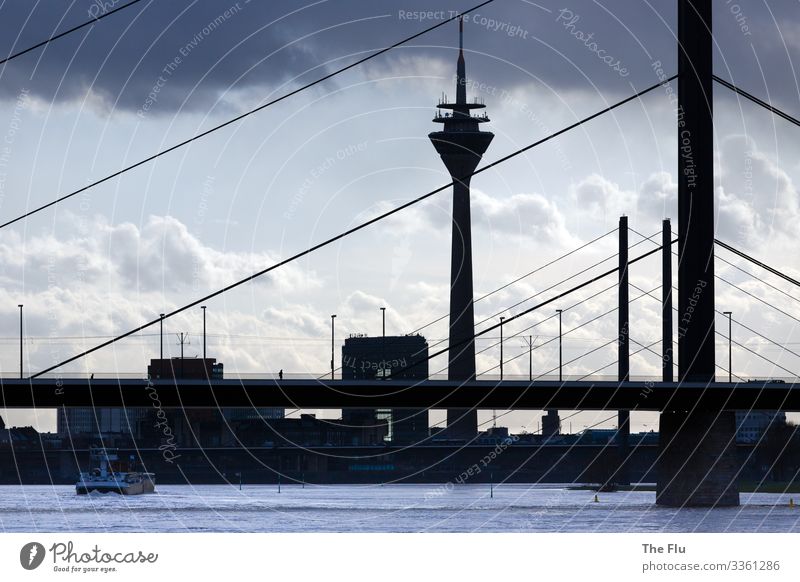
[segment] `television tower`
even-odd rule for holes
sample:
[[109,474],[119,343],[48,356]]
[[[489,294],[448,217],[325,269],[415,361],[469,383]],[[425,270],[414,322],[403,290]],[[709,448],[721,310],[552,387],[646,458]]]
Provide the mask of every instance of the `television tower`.
[[[465,63],[463,51],[463,17],[459,21],[459,54],[457,63],[456,102],[451,104],[445,96],[439,101],[437,114],[433,121],[443,125],[443,129],[429,134],[429,138],[440,155],[454,183],[453,192],[450,303],[449,328],[449,356],[448,379],[459,381],[475,380],[476,371],[475,356],[470,196],[470,178],[494,136],[491,132],[480,131],[479,125],[489,121],[488,115],[473,116],[471,110],[485,108],[484,104],[476,101],[467,103]],[[454,439],[471,439],[477,435],[477,409],[447,409],[447,436]]]

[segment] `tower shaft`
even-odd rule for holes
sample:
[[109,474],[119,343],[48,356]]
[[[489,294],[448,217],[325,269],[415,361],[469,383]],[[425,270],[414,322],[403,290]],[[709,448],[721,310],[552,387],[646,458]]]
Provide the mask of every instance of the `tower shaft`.
[[[455,381],[475,380],[476,370],[475,358],[472,253],[470,193],[470,177],[476,168],[494,136],[489,132],[480,131],[479,124],[489,121],[487,116],[473,116],[470,110],[483,108],[482,104],[466,102],[466,70],[463,49],[463,21],[460,21],[459,55],[457,65],[456,103],[441,102],[438,108],[453,111],[444,115],[438,114],[434,121],[443,124],[443,130],[431,133],[429,137],[445,165],[454,183],[453,191],[451,257],[448,379]],[[447,433],[449,438],[469,440],[477,436],[477,409],[448,409],[447,414]]]

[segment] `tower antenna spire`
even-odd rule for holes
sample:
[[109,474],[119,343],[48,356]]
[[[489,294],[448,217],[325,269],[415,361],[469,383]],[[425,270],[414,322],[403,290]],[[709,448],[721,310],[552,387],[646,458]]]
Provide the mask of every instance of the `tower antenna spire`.
[[456,103],[459,104],[466,104],[466,80],[465,61],[463,51],[463,15],[459,19],[459,54],[457,62],[457,80]]

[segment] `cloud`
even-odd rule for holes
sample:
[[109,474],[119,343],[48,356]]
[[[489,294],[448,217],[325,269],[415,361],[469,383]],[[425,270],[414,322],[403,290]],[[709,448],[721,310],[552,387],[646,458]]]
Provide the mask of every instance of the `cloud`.
[[[555,247],[577,245],[576,239],[569,234],[564,217],[556,203],[537,193],[521,193],[501,198],[495,197],[472,187],[471,196],[472,228],[500,235],[534,239],[543,244]],[[381,231],[403,241],[421,232],[435,231],[450,239],[452,196],[444,198],[421,203],[393,216],[387,220]],[[387,202],[379,202],[360,216],[365,220],[387,211],[396,206]],[[405,259],[405,249],[396,246],[394,259],[399,263]]]
[[631,209],[635,207],[635,193],[628,191],[622,190],[619,185],[597,174],[592,174],[578,183],[573,189],[573,197],[577,208],[589,216],[603,217],[604,222],[611,218],[617,217],[623,214],[629,214]]
[[[0,231],[0,258],[3,262],[2,276],[8,286],[17,286],[23,281],[33,288],[51,287],[76,288],[100,286],[129,293],[190,293],[197,295],[222,287],[275,263],[277,256],[270,252],[221,251],[206,245],[191,233],[185,224],[172,216],[150,216],[140,228],[131,223],[111,224],[101,216],[86,218],[66,211],[52,232],[30,235],[23,242],[16,230]],[[289,265],[252,282],[289,295],[299,289],[315,289],[321,284],[314,272],[306,272],[296,265]]]
[[672,180],[672,176],[665,172],[657,172],[652,174],[639,184],[638,191],[623,188],[618,184],[598,174],[592,174],[576,183],[571,189],[571,198],[575,209],[587,222],[600,221],[605,224],[614,223],[619,216],[626,215],[632,218],[632,223],[641,224],[660,224],[661,219],[677,215],[677,184]]
[[503,198],[494,198],[479,190],[473,188],[472,195],[473,221],[477,226],[499,234],[531,238],[545,245],[569,247],[579,244],[567,229],[565,219],[555,202],[537,193],[530,194],[522,193]]
[[668,172],[659,172],[651,175],[641,185],[637,206],[640,212],[648,219],[669,218],[675,219],[677,215],[677,193],[678,187]]
[[718,217],[717,226],[720,237],[730,244],[752,250],[770,245],[773,249],[782,248],[793,248],[796,238],[797,222],[800,217],[800,194],[790,176],[759,149],[755,141],[740,135],[732,135],[723,140],[720,149],[720,176],[721,186],[717,190]]
[[[0,71],[0,95],[12,100],[24,85],[43,102],[76,102],[88,96],[95,107],[171,115],[176,109],[207,110],[218,100],[235,108],[256,87],[265,95],[293,78],[309,80],[433,24],[466,6],[463,1],[449,0],[367,4],[357,0],[299,3],[289,0],[250,2],[232,0],[228,2],[154,2],[132,7],[36,52],[7,63]],[[468,75],[506,90],[536,80],[555,92],[577,88],[594,93],[630,93],[630,83],[644,87],[654,80],[650,63],[660,59],[667,70],[674,70],[677,52],[674,39],[675,9],[671,3],[632,3],[627,0],[598,3],[587,0],[573,0],[568,11],[576,21],[563,19],[563,6],[553,2],[532,3],[519,1],[492,4],[472,14],[467,24]],[[787,3],[771,7],[748,6],[744,17],[754,34],[745,35],[736,16],[725,5],[716,7],[715,39],[721,48],[719,71],[731,67],[731,76],[739,84],[755,91],[764,84],[758,71],[763,70],[773,97],[792,104],[797,89],[783,82],[792,59],[783,42],[795,46],[798,13]],[[22,0],[9,0],[0,7],[0,54],[10,54],[88,19],[95,0],[81,0],[59,9]],[[454,24],[439,29],[371,62],[367,74],[370,78],[414,74],[439,74],[440,65],[421,67],[424,62],[454,63],[456,36]],[[598,58],[599,51],[618,59],[631,74],[625,78]],[[421,19],[420,14],[436,13],[431,18]]]

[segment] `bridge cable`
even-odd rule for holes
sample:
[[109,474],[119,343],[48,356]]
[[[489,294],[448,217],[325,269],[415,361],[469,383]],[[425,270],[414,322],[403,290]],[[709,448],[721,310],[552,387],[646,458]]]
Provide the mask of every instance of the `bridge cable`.
[[27,48],[2,59],[0,59],[0,66],[14,59],[59,39],[85,27],[93,24],[113,14],[123,10],[140,2],[142,0],[131,0],[130,2],[108,11],[85,22],[48,38],[47,39]]
[[[597,112],[583,119],[513,152],[495,161],[453,181],[347,230],[312,246],[272,265],[165,314],[163,318],[154,319],[122,334],[31,375],[32,379],[115,343],[131,335],[157,324],[162,321],[207,301],[312,253],[416,204],[452,186],[457,182],[484,172],[524,153],[567,132],[644,95],[677,78],[677,74],[665,81],[660,82]],[[656,249],[630,262],[642,259],[659,250]],[[619,268],[615,268],[595,280],[616,272]],[[581,288],[594,281],[590,281],[573,289]],[[509,322],[519,316],[509,317]],[[529,314],[534,308],[524,312]],[[564,294],[553,299],[561,298]]]
[[736,289],[742,293],[758,301],[797,322],[800,323],[800,319],[783,310],[767,301],[750,292],[718,275],[714,277]]
[[756,280],[796,302],[800,302],[800,298],[794,296],[782,289],[774,285],[762,278],[742,268],[721,256],[716,254],[715,259],[718,259],[751,278]]
[[741,89],[729,82],[713,74],[713,79],[718,83],[738,94],[768,110],[774,114],[800,127],[800,120],[786,113],[770,104],[747,92]]
[[800,287],[800,281],[791,277],[780,271],[729,245],[720,240],[715,238],[714,240],[716,244],[729,251],[743,258],[794,285]]
[[[610,260],[618,255],[615,253],[572,275],[516,303],[478,322],[476,326],[492,319],[510,309],[541,295]],[[482,296],[473,302],[476,303],[536,272],[541,270],[602,239],[616,232],[618,227],[606,233],[536,269]],[[405,335],[412,335],[448,317],[449,313],[445,314]],[[571,309],[600,294],[618,285],[614,284],[600,292],[573,305],[564,311]],[[528,331],[547,321],[554,316],[551,316],[521,331]],[[447,342],[449,338],[443,338],[430,345],[429,349]],[[326,372],[316,379],[324,379],[329,376],[331,372]],[[629,250],[634,248],[645,241],[639,241],[629,247]],[[476,353],[481,353],[495,346],[490,346]],[[341,371],[344,366],[339,366],[334,371]]]

